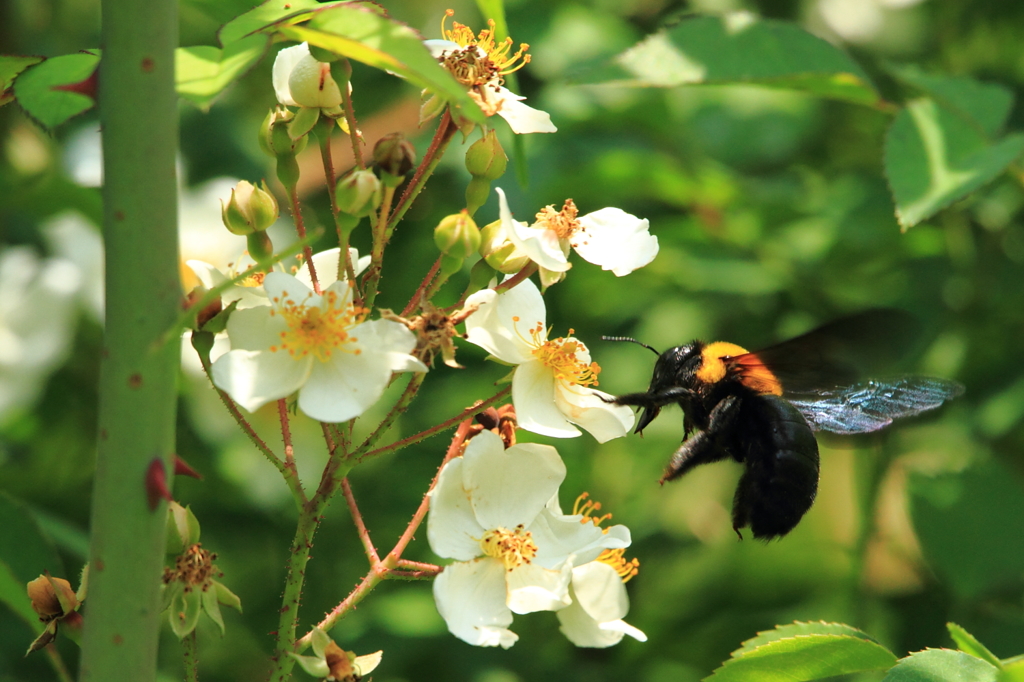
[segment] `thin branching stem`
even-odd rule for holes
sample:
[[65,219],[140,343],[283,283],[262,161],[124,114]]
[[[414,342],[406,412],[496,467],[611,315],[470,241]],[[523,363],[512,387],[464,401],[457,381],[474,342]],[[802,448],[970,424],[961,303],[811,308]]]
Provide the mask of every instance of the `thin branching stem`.
[[417,372],[412,374],[404,392],[389,412],[378,426],[354,452],[355,457],[360,452],[365,452],[383,436],[400,416],[408,409],[423,383],[426,373],[422,372]]
[[389,230],[393,230],[416,198],[442,157],[445,150],[458,128],[451,119],[449,112],[446,110],[442,115],[438,128],[428,149],[403,193],[389,221]]
[[374,566],[380,562],[379,556],[373,544],[366,526],[353,494],[349,481],[347,477],[341,481],[341,488],[352,517],[355,526],[361,542],[363,546],[371,567]]
[[312,257],[313,255],[311,245],[305,241],[306,237],[306,231],[296,186],[288,187],[288,193],[292,212],[298,238],[303,241],[303,253],[306,264],[309,271],[314,292],[320,295],[321,291]]
[[192,629],[181,641],[182,648],[186,682],[198,682],[198,661],[197,640],[196,631]]
[[510,393],[511,387],[507,386],[493,396],[485,400],[480,401],[465,409],[458,415],[442,422],[430,428],[413,435],[377,449],[361,454],[357,452],[353,453],[353,458],[358,463],[389,452],[393,452],[421,441],[454,426],[463,420],[472,417],[505,398]]
[[421,305],[424,298],[424,293],[436,276],[440,269],[443,256],[439,256],[435,261],[433,265],[426,275],[408,303],[401,313],[401,317],[406,317],[416,312]]

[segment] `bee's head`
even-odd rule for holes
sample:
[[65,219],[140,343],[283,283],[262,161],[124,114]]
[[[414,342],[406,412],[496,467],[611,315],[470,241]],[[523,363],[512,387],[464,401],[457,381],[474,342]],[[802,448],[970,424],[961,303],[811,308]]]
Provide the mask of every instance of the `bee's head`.
[[[656,362],[647,395],[653,398],[673,388],[694,388],[695,374],[701,363],[701,354],[704,344],[699,341],[694,341],[689,344],[674,347],[660,354]],[[656,403],[652,403],[644,408],[634,432],[639,434],[660,412],[661,406]]]

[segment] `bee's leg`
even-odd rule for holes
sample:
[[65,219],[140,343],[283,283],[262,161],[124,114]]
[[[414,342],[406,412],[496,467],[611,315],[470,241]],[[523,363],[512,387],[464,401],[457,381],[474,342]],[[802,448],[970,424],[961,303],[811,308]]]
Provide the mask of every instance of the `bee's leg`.
[[627,394],[609,399],[601,398],[606,402],[622,405],[633,405],[648,408],[659,408],[677,402],[682,399],[692,397],[693,393],[692,389],[681,387],[672,387],[656,393],[645,392]]
[[662,483],[679,477],[699,465],[719,461],[729,456],[729,451],[723,446],[722,436],[730,427],[741,403],[737,396],[729,396],[717,404],[710,414],[708,428],[698,433],[684,442],[673,455],[660,482]]

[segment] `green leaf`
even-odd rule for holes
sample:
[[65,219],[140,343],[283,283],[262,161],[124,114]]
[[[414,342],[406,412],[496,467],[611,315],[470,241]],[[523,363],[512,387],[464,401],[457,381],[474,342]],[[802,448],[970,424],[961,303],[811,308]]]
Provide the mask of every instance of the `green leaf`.
[[1018,539],[1024,536],[1024,491],[1015,474],[994,461],[962,472],[933,476],[913,473],[907,481],[911,515],[926,559],[953,592],[966,599],[973,599],[983,592],[1017,582],[1024,571],[1024,549]]
[[0,55],[0,107],[13,99],[13,94],[8,92],[17,76],[28,67],[43,61],[44,57],[30,56],[30,57],[11,55]]
[[0,563],[6,565],[21,585],[21,593],[25,594],[26,584],[45,572],[49,572],[52,576],[68,579],[63,563],[49,539],[45,536],[31,511],[22,503],[6,493],[0,493],[0,527],[3,531],[0,535]]
[[576,81],[584,83],[612,83],[643,87],[672,87],[688,84],[754,84],[795,90],[870,106],[881,106],[880,98],[869,78],[859,65],[838,48],[790,23],[757,19],[746,13],[737,13],[719,17],[705,16],[686,19],[676,25],[653,34],[614,59],[613,63]]
[[1009,659],[1003,662],[1003,668],[999,675],[999,682],[1024,682],[1024,660],[1020,660],[1020,657],[1015,657],[1015,659]]
[[716,682],[801,682],[839,675],[888,668],[898,660],[890,651],[878,644],[859,636],[824,634],[814,634],[789,637],[769,642],[743,652],[727,661],[709,677],[704,679]]
[[218,33],[218,37],[222,45],[226,47],[270,25],[288,17],[305,14],[307,11],[322,6],[315,0],[269,0],[233,19],[223,26]]
[[99,61],[99,54],[81,53],[51,58],[24,71],[14,83],[14,93],[19,104],[25,112],[46,129],[53,129],[71,118],[92,108],[96,102],[91,96],[75,91],[74,87],[87,81],[96,71]]
[[986,661],[998,668],[1002,667],[1000,660],[971,634],[956,623],[948,622],[947,628],[952,638],[960,651],[971,655]]
[[255,34],[232,42],[222,49],[210,46],[201,46],[181,48],[176,49],[175,76],[177,93],[184,99],[191,102],[203,110],[207,110],[217,95],[242,76],[263,57],[270,40],[264,35]]
[[35,612],[32,608],[31,603],[26,591],[26,582],[21,580],[5,562],[0,561],[0,602],[6,605],[32,627],[33,632],[38,633],[42,631],[42,627]]
[[733,652],[732,657],[736,658],[764,644],[785,638],[803,635],[839,635],[857,637],[870,641],[875,641],[865,633],[851,626],[842,623],[810,622],[797,622],[790,624],[778,626],[772,630],[760,632],[754,637],[745,641],[737,651]]
[[1013,106],[1013,92],[1001,85],[984,83],[968,77],[959,77],[926,74],[913,66],[889,66],[889,71],[899,79],[919,89],[946,109],[955,113],[969,123],[978,126],[987,136],[993,136],[1001,130]]
[[418,33],[409,27],[359,5],[339,5],[314,13],[307,25],[276,25],[267,28],[291,40],[307,42],[377,68],[390,71],[408,80],[419,87],[428,89],[460,108],[463,115],[479,123],[485,122],[485,116],[463,87],[431,56]]
[[1011,134],[998,141],[990,141],[982,128],[941,106],[934,99],[920,99],[912,102],[896,116],[887,134],[885,146],[885,172],[896,203],[897,219],[904,230],[920,222],[990,181],[1000,174],[1024,152],[1024,134]]
[[884,678],[882,682],[996,682],[999,670],[985,661],[962,652],[944,649],[927,649],[900,660]]

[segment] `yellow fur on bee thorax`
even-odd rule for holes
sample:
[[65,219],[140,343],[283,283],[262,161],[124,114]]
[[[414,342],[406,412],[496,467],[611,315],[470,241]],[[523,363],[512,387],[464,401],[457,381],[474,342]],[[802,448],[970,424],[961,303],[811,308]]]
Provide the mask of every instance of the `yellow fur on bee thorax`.
[[[735,344],[724,342],[714,342],[706,346],[702,352],[702,365],[696,373],[697,379],[708,384],[713,384],[726,378],[730,370],[742,384],[759,393],[764,394],[783,395],[782,386],[775,374],[763,364],[755,354],[749,354],[747,350]],[[733,363],[727,362],[740,356],[747,356],[742,361]]]

